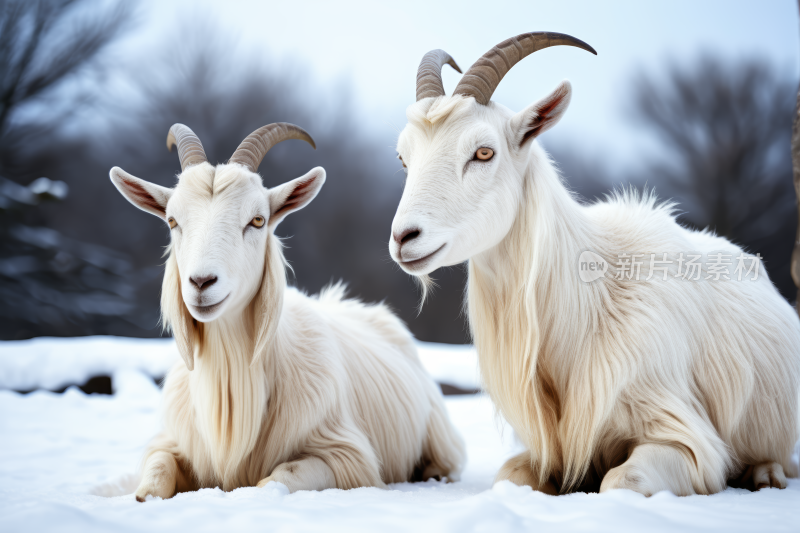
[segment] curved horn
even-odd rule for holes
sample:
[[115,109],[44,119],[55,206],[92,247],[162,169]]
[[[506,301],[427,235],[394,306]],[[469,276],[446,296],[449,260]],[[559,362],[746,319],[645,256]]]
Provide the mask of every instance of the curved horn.
[[416,100],[418,101],[424,98],[441,96],[445,95],[444,89],[441,76],[441,70],[444,65],[448,64],[458,72],[462,72],[452,57],[440,48],[429,52],[424,55],[418,68],[416,87]]
[[464,75],[454,91],[454,95],[457,94],[474,97],[480,104],[487,105],[501,80],[515,64],[527,56],[539,50],[553,46],[563,45],[574,46],[585,50],[597,55],[596,51],[588,44],[576,38],[565,34],[550,32],[533,32],[517,35],[498,44],[476,61]]
[[304,140],[316,149],[315,143],[309,134],[301,128],[289,123],[282,122],[267,125],[258,129],[245,138],[234,153],[229,162],[241,164],[253,172],[257,172],[258,167],[266,154],[274,145],[285,140],[293,139]]
[[167,139],[167,147],[171,152],[173,146],[177,145],[182,172],[189,166],[208,161],[202,145],[196,134],[188,127],[180,123],[176,123],[170,128]]

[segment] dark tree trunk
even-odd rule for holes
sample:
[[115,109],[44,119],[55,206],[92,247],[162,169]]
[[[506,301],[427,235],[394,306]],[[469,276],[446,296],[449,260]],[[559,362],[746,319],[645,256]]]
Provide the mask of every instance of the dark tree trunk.
[[[793,174],[794,185],[798,200],[798,231],[792,256],[791,267],[791,274],[794,282],[798,289],[798,297],[796,300],[796,307],[800,301],[800,90],[799,88],[797,105],[794,118],[791,148],[792,152]],[[798,6],[800,9],[800,0],[798,0]],[[800,307],[798,307],[798,313],[800,313]]]

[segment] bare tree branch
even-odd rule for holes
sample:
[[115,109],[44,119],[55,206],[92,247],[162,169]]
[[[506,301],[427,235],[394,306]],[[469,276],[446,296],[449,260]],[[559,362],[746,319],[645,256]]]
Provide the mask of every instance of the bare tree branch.
[[9,0],[0,9],[0,137],[6,145],[9,140],[9,129],[15,113],[28,103],[54,90],[83,68],[93,63],[104,48],[117,36],[128,18],[130,4],[117,4],[110,9],[96,10],[94,0]]
[[647,176],[649,183],[658,183],[661,189],[673,193],[685,211],[680,221],[696,228],[709,228],[752,251],[767,257],[771,276],[787,298],[795,295],[789,277],[788,234],[793,231],[795,199],[790,190],[791,159],[787,152],[791,128],[790,111],[795,104],[796,80],[760,59],[727,62],[707,55],[695,64],[673,67],[665,76],[639,78],[633,103],[635,117],[653,132],[661,145],[661,150]]

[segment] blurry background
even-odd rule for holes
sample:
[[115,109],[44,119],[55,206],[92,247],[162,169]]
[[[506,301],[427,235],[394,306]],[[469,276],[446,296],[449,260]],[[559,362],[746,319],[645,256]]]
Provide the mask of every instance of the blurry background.
[[[267,187],[280,184],[322,164],[329,180],[316,201],[278,227],[296,274],[292,283],[313,294],[330,281],[345,279],[352,295],[371,301],[387,300],[421,340],[454,343],[469,342],[461,307],[465,273],[460,267],[434,273],[439,287],[417,317],[418,293],[414,282],[391,262],[387,248],[390,226],[405,179],[393,147],[405,120],[404,109],[414,101],[416,67],[425,51],[443,47],[464,69],[498,41],[526,31],[545,30],[569,33],[595,46],[598,57],[565,46],[539,52],[510,71],[493,98],[516,111],[542,97],[564,77],[573,81],[574,97],[565,119],[542,139],[563,171],[570,186],[589,201],[621,186],[654,187],[659,195],[680,202],[682,224],[710,228],[764,257],[772,280],[787,298],[795,298],[789,268],[796,218],[789,143],[798,76],[798,13],[794,0],[763,2],[706,1],[634,2],[405,2],[392,5],[366,2],[190,2],[90,0],[6,0],[0,3],[0,339],[102,334],[159,337],[158,312],[163,250],[170,236],[164,223],[130,206],[109,183],[108,170],[116,165],[139,177],[170,187],[180,169],[177,155],[164,148],[169,126],[182,121],[199,134],[211,162],[225,162],[245,135],[269,122],[288,121],[303,126],[317,141],[316,152],[303,143],[283,142],[269,153],[259,169]],[[445,67],[445,90],[452,92],[459,75]]]

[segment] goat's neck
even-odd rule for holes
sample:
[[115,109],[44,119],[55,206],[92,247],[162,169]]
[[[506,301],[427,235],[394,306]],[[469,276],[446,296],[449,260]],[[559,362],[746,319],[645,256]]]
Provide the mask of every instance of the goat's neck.
[[[489,305],[505,313],[530,315],[527,320],[535,322],[537,333],[546,338],[550,329],[558,327],[558,323],[566,323],[574,329],[573,320],[580,318],[581,309],[597,290],[593,284],[585,284],[579,278],[578,259],[582,251],[591,250],[602,253],[605,246],[599,233],[589,221],[584,207],[577,202],[562,183],[555,169],[546,156],[530,157],[523,178],[523,193],[516,218],[511,229],[500,243],[471,259],[468,299],[477,298],[482,303],[488,298],[495,300]],[[502,329],[511,328],[513,323],[500,319],[496,326]],[[484,332],[479,328],[473,332],[479,335]]]
[[535,450],[540,475],[545,476],[561,467],[560,445],[555,437],[561,406],[558,391],[564,389],[569,376],[570,358],[579,357],[576,346],[583,342],[581,314],[585,313],[592,288],[580,281],[577,270],[580,251],[594,248],[598,242],[582,206],[567,191],[547,157],[541,152],[539,157],[531,156],[524,174],[523,194],[513,227],[500,244],[470,259],[467,299],[471,331],[477,348],[484,385],[501,411],[531,450]]

